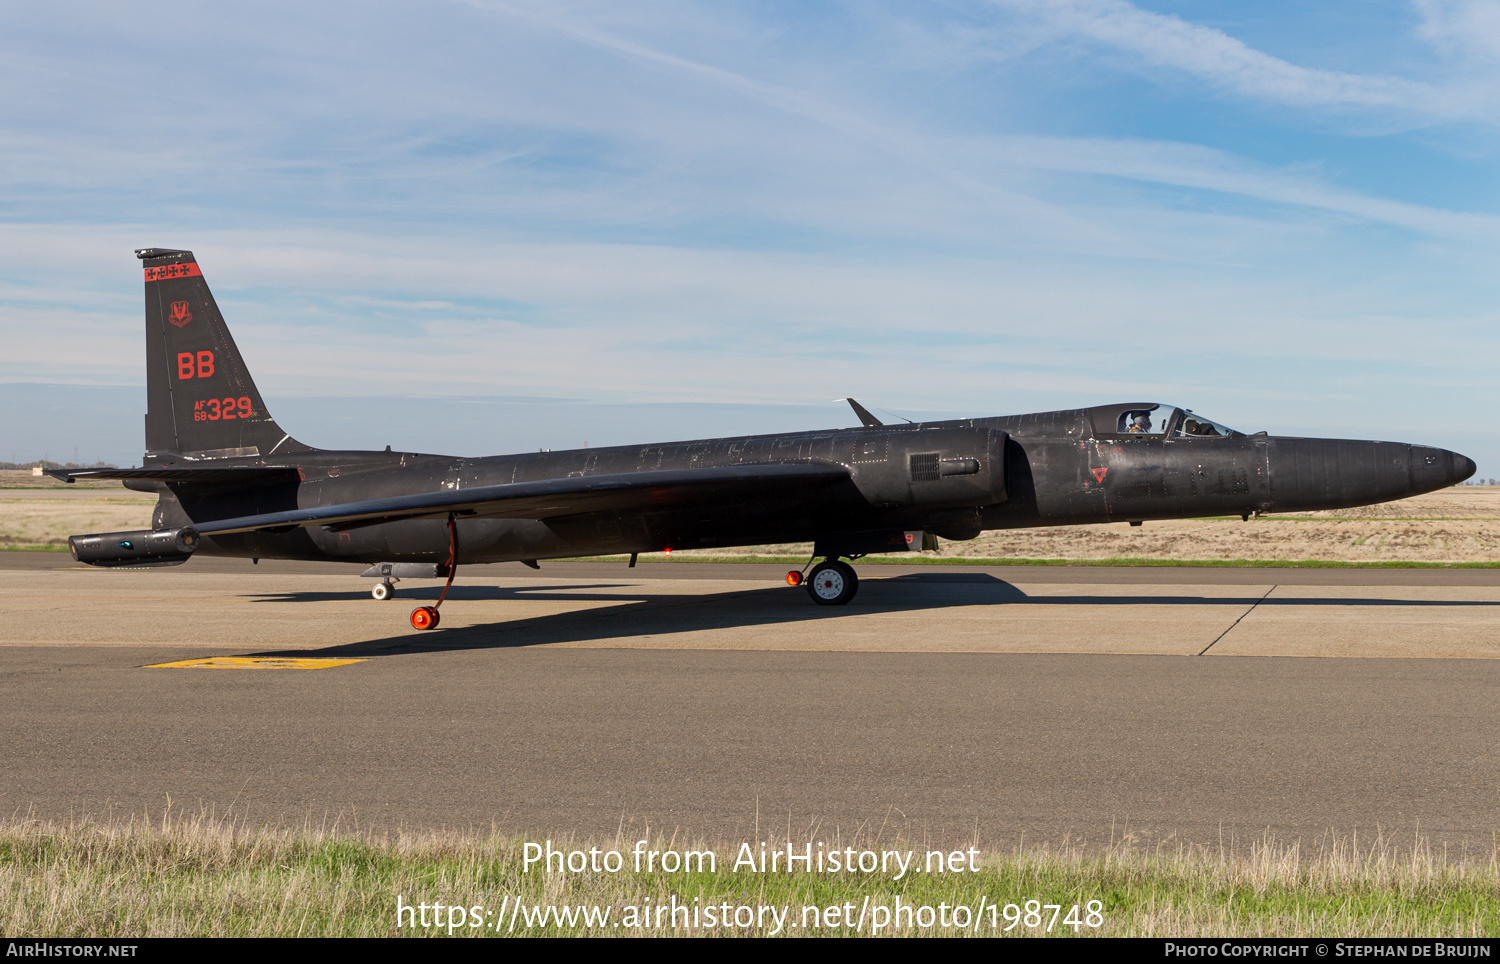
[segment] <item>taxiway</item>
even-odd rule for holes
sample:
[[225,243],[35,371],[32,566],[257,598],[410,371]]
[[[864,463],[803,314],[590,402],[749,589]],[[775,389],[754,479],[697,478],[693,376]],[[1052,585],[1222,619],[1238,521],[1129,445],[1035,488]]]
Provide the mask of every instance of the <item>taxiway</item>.
[[[1290,839],[1380,832],[1488,854],[1499,829],[1500,572],[1488,570],[1249,569],[865,566],[859,599],[843,610],[818,607],[778,581],[782,567],[716,564],[547,563],[539,573],[513,566],[463,569],[437,631],[419,634],[404,624],[408,608],[436,597],[436,583],[402,583],[395,602],[375,603],[356,568],[198,558],[177,570],[78,569],[64,553],[0,553],[0,807],[17,816],[128,818],[172,807],[251,820],[385,829],[478,828],[536,836],[612,837],[621,827],[730,840],[765,832],[898,832],[928,840],[1105,842],[1128,832],[1144,842]],[[361,661],[326,669],[148,669],[153,664],[215,656],[338,657]]]

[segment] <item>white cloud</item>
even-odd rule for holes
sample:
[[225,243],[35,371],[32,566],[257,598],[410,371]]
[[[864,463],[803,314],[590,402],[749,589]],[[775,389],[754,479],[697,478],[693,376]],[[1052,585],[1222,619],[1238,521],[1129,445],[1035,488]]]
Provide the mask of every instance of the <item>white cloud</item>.
[[1451,211],[1376,197],[1336,187],[1306,171],[1274,170],[1222,151],[1196,145],[1147,140],[1011,136],[972,145],[970,155],[981,153],[1002,162],[1055,171],[1103,175],[1239,195],[1289,206],[1331,212],[1370,222],[1386,224],[1432,236],[1468,241],[1500,242],[1500,216]]
[[1419,32],[1420,36],[1447,49],[1489,60],[1500,58],[1500,4],[1492,0],[1416,0],[1416,7],[1423,19]]
[[[1454,346],[1472,333],[1434,328],[1418,342],[1404,336],[1411,319],[1431,306],[1403,306],[1380,285],[1331,291],[1300,275],[1268,285],[1162,265],[1148,272],[1109,266],[1008,265],[975,258],[912,261],[600,244],[474,244],[460,238],[373,238],[325,231],[286,233],[202,232],[192,244],[263,391],[283,396],[331,393],[412,395],[527,394],[641,401],[810,403],[837,392],[872,393],[905,407],[994,409],[997,386],[1021,408],[1023,395],[1037,391],[1177,396],[1210,376],[1196,367],[1204,357],[1232,358],[1251,369],[1284,356],[1293,343],[1298,358],[1480,371],[1481,352],[1454,358]],[[97,230],[39,225],[0,227],[0,257],[32,285],[10,284],[1,328],[9,346],[0,379],[139,384],[139,267],[129,253],[128,229],[104,246]],[[97,294],[58,285],[61,279],[92,276]],[[489,299],[529,304],[515,313],[483,307]],[[1121,336],[1149,330],[1150,345]]]
[[1454,90],[1398,77],[1344,73],[1299,66],[1253,48],[1222,31],[1186,21],[1176,16],[1145,11],[1123,0],[991,0],[998,5],[1044,21],[1065,36],[1080,37],[1137,56],[1148,65],[1183,71],[1246,97],[1303,107],[1357,107],[1392,108],[1424,115],[1448,117],[1473,116],[1477,106]]
[[[579,18],[555,18],[512,5],[473,0],[477,6],[510,14],[599,49],[722,88],[777,110],[809,119],[936,177],[951,192],[1009,221],[1048,226],[1043,232],[1104,240],[1111,232],[1072,209],[1030,196],[972,162],[978,157],[1041,170],[1105,175],[1235,194],[1290,206],[1312,208],[1437,236],[1470,240],[1500,241],[1500,219],[1368,196],[1338,188],[1308,174],[1270,170],[1221,151],[1195,145],[1133,139],[1004,136],[981,138],[946,135],[871,119],[806,93],[623,40]],[[1398,78],[1347,74],[1299,67],[1253,49],[1223,32],[1138,8],[1122,0],[992,0],[1065,30],[1133,52],[1155,65],[1175,67],[1224,84],[1242,94],[1307,106],[1353,105],[1392,107],[1426,113],[1457,105],[1456,95],[1437,87]],[[954,210],[943,210],[942,216],[950,226],[966,218]],[[828,213],[847,221],[858,216],[850,209]]]

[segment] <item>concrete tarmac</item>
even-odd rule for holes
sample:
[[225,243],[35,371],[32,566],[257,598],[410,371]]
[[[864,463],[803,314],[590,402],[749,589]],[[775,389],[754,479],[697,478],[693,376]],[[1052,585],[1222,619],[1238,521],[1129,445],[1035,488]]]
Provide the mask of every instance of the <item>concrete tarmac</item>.
[[[86,814],[118,820],[172,806],[251,820],[385,829],[478,828],[538,836],[612,837],[622,826],[733,842],[762,834],[886,832],[932,841],[1105,843],[1128,833],[1142,841],[1314,841],[1330,833],[1431,842],[1488,855],[1500,830],[1499,571],[1385,570],[861,566],[861,593],[848,608],[821,608],[779,581],[784,566],[576,563],[462,568],[438,630],[419,634],[405,623],[411,606],[436,598],[438,583],[401,583],[395,602],[375,603],[353,566],[201,559],[171,570],[92,570],[59,553],[0,553],[0,811],[61,820]],[[151,664],[214,656],[338,656],[362,661],[327,669],[148,669]]]

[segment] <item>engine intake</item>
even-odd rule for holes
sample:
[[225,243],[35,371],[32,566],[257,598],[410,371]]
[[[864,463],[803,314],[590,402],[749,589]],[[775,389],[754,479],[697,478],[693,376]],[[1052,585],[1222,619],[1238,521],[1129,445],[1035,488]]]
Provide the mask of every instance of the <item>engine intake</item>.
[[180,564],[187,561],[198,546],[200,539],[198,532],[190,525],[171,529],[134,531],[74,536],[69,537],[69,547],[74,560],[96,566],[163,566]]

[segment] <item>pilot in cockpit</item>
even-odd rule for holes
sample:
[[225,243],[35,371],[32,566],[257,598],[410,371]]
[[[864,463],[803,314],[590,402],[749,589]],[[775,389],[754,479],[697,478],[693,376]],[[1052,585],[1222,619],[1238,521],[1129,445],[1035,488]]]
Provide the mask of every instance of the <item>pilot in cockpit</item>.
[[1142,412],[1135,415],[1128,429],[1128,433],[1149,433],[1151,428],[1151,421],[1147,413]]

